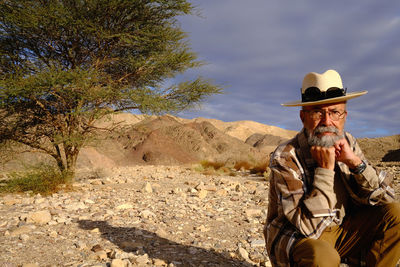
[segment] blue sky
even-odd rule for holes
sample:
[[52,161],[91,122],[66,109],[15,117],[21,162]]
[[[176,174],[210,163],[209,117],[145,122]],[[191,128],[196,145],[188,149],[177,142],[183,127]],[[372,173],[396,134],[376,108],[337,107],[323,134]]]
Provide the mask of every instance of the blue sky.
[[369,94],[348,101],[348,115],[346,129],[357,137],[373,137],[400,134],[400,1],[395,0],[381,1],[370,0],[356,1],[338,0],[334,1],[306,0],[287,1],[271,0],[191,0],[201,15],[180,17],[181,28],[188,33],[190,46],[206,64],[200,68],[189,70],[177,79],[192,79],[199,75],[212,80],[225,88],[225,94],[211,97],[200,109],[181,113],[177,115],[186,118],[204,117],[228,121],[249,120],[293,130],[300,130],[302,126],[298,115],[299,107],[282,107],[281,103],[298,100],[300,96],[300,87],[305,74],[312,71],[321,73],[329,69],[335,69],[341,74],[344,86],[348,88],[348,92],[368,90]]

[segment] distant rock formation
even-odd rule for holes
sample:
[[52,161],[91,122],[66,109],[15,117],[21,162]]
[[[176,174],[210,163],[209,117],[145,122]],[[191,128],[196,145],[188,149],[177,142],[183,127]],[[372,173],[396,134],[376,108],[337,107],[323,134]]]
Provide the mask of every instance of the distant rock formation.
[[[113,134],[89,150],[84,149],[78,160],[78,168],[90,165],[99,166],[99,163],[91,162],[90,158],[99,158],[99,155],[90,156],[90,153],[97,153],[103,156],[106,164],[114,163],[122,166],[139,164],[170,165],[176,165],[194,163],[204,160],[220,162],[231,165],[238,161],[259,162],[268,160],[269,154],[278,144],[294,136],[297,132],[287,130],[250,121],[226,122],[213,119],[198,118],[189,120],[169,115],[159,116],[153,116],[131,115],[131,117],[124,113],[119,116],[115,114],[108,123],[117,122],[123,124],[127,127],[125,131]],[[255,139],[254,143],[249,143],[248,139]],[[259,137],[256,141],[255,136]]]
[[[141,164],[164,165],[177,165],[195,163],[205,160],[231,165],[239,161],[246,161],[250,163],[257,163],[268,160],[269,155],[277,146],[293,137],[297,132],[283,129],[251,121],[224,122],[219,120],[202,118],[190,119],[185,119],[169,115],[159,116],[150,116],[121,113],[99,121],[97,126],[104,128],[117,124],[124,127],[111,133],[101,133],[96,140],[82,149],[78,157],[77,168],[110,168],[118,166],[128,166]],[[360,146],[368,159],[380,161],[400,161],[400,135],[377,138],[365,138],[359,139]],[[5,164],[0,164],[0,170],[13,170],[30,163],[40,162],[49,159],[47,155],[36,153],[26,153]]]
[[126,155],[132,163],[141,164],[182,164],[198,162],[202,160],[221,162],[228,164],[232,164],[237,161],[241,160],[246,161],[258,161],[265,160],[266,156],[258,149],[251,146],[236,138],[226,134],[219,130],[212,124],[206,121],[198,122],[191,121],[187,122],[178,120],[170,116],[163,116],[153,119],[145,120],[132,126],[132,128],[125,133],[115,138],[123,147]]

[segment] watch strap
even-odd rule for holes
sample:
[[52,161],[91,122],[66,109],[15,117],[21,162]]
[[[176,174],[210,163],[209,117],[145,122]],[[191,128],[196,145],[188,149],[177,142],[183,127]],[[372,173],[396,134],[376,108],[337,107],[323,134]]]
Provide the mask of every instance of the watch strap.
[[366,169],[367,165],[365,161],[362,161],[356,168],[352,169],[349,170],[354,174],[360,174]]

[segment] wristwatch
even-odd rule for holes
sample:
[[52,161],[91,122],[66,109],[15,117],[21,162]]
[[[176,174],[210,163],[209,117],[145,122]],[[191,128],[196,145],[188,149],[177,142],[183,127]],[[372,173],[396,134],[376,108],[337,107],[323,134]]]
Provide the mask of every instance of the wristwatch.
[[362,161],[356,168],[352,169],[349,170],[354,174],[360,174],[365,170],[367,166],[365,162],[366,161]]

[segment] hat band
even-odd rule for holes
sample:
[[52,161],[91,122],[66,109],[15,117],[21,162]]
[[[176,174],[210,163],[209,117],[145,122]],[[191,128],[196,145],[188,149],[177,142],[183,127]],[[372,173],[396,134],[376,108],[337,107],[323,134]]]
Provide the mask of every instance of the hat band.
[[333,98],[344,96],[346,95],[347,89],[348,88],[344,88],[332,87],[330,88],[325,91],[321,91],[318,87],[308,87],[302,94],[302,102],[307,102],[323,100]]

